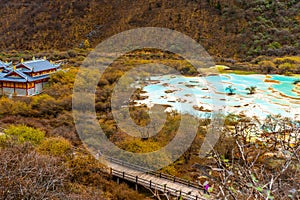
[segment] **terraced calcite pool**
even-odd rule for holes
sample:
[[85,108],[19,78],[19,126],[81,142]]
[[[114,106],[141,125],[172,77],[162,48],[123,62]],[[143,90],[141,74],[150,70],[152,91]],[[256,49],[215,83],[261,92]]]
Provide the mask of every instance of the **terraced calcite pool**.
[[[154,104],[167,105],[166,111],[176,110],[181,113],[188,113],[200,118],[209,118],[215,106],[223,105],[224,114],[230,113],[252,117],[255,116],[260,119],[264,119],[269,114],[275,115],[279,114],[282,116],[292,118],[296,120],[300,120],[300,86],[294,84],[295,80],[299,80],[300,78],[291,76],[273,75],[248,75],[222,74],[217,76],[194,77],[174,76],[169,75],[167,76],[151,77],[151,83],[142,89],[147,93],[141,94],[149,97],[145,99],[137,101],[137,105],[145,104],[151,108]],[[255,94],[250,95],[246,88],[252,86],[257,86]],[[228,91],[226,88],[231,85],[235,90],[233,95],[227,95]]]

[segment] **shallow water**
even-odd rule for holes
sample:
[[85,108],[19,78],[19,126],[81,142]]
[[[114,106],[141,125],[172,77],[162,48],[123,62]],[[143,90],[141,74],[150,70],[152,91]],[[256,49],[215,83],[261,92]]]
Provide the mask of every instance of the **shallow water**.
[[[279,75],[271,75],[271,77],[263,75],[247,75],[224,74],[217,76],[198,77],[170,76],[151,77],[151,80],[157,80],[159,83],[147,85],[143,89],[149,97],[144,100],[137,101],[137,104],[145,104],[150,107],[155,104],[168,105],[172,106],[166,111],[175,110],[181,113],[188,113],[200,118],[209,118],[213,112],[221,111],[225,114],[231,113],[238,114],[242,114],[250,117],[255,116],[259,118],[264,118],[270,114],[274,115],[279,114],[283,116],[292,118],[299,119],[300,109],[300,95],[292,91],[295,86],[293,82],[298,78]],[[226,87],[231,85],[235,90],[236,95],[227,95]],[[255,94],[249,95],[247,90],[244,89],[250,86],[257,86]],[[272,82],[265,82],[266,79],[278,81],[278,83]],[[194,108],[203,106],[200,110]],[[171,90],[171,93],[166,93],[167,90]]]

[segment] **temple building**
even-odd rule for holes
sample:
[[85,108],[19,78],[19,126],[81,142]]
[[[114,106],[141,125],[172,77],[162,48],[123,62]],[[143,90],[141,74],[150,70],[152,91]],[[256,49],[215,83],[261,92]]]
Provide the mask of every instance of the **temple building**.
[[41,93],[43,89],[47,83],[49,79],[51,74],[55,73],[56,71],[60,70],[60,64],[51,64],[48,60],[43,59],[39,60],[35,60],[18,63],[16,66],[12,66],[12,63],[4,63],[0,61],[0,94],[9,96],[13,95],[18,96],[30,96],[35,95]]

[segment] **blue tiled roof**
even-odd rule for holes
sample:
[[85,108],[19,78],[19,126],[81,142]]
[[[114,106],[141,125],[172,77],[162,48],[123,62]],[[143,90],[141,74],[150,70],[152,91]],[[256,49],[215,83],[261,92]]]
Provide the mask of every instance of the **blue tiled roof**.
[[[21,82],[24,82],[31,81],[31,77],[25,74],[21,71],[19,70],[15,70],[11,69],[10,72],[6,73],[2,73],[3,75],[0,80],[5,81]],[[14,72],[20,76],[21,77],[6,77],[8,76],[12,73]]]
[[0,68],[5,68],[6,67],[5,63],[4,63],[0,61]]
[[4,76],[8,73],[2,73],[1,71],[0,76],[0,80],[1,78],[2,77]]
[[26,83],[27,81],[27,80],[23,78],[13,77],[4,77],[0,79],[2,80],[1,81],[17,82]]
[[38,72],[46,70],[55,69],[56,69],[61,65],[55,65],[50,63],[49,61],[45,60],[41,59],[43,60],[37,60],[27,61],[19,64],[16,66],[23,65],[29,68],[31,72]]
[[14,72],[18,74],[20,76],[25,79],[28,79],[29,76],[23,73],[23,72],[19,70],[15,70]]
[[[45,60],[32,60],[34,61],[29,61],[18,64],[17,66],[23,65],[27,67],[28,68],[19,68],[15,69],[7,67],[9,65],[5,64],[5,68],[7,72],[5,74],[4,71],[0,72],[0,81],[23,82],[29,82],[41,80],[47,78],[49,78],[50,74],[45,74],[38,76],[31,77],[31,76],[26,73],[31,72],[38,72],[46,70],[55,69],[59,68],[61,64],[51,64],[49,61]],[[13,73],[13,72],[19,75],[19,77],[14,77],[8,76]],[[12,63],[8,64],[11,65],[11,64]]]
[[0,81],[2,76],[3,77],[8,74],[12,71],[13,71],[13,69],[8,67],[5,67],[4,70],[3,69],[1,73],[0,71]]
[[5,62],[0,61],[0,68],[6,68],[12,64],[12,62],[8,63],[3,63]]
[[[12,70],[8,73],[0,73],[0,81],[6,81],[23,82],[29,82],[41,80],[50,77],[50,74],[45,74],[38,76],[36,76],[32,77],[27,74],[23,73],[22,70],[18,69],[14,70]],[[8,76],[13,72],[14,72],[20,76],[21,77],[6,77],[6,75]]]
[[43,79],[50,77],[50,75],[48,74],[43,75],[34,77],[31,77],[32,81],[42,80]]
[[0,73],[0,81],[4,81],[21,82],[29,82],[41,80],[49,77],[50,75],[51,74],[47,74],[39,76],[32,77],[24,73],[20,70],[18,70],[18,69],[13,72],[17,73],[20,77],[5,77],[5,75],[9,75],[12,71],[9,73]]

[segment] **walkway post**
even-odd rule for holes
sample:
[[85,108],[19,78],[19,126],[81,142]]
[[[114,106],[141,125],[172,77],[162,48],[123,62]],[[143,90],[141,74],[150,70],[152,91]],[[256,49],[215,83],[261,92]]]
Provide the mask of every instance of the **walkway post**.
[[135,190],[138,191],[138,176],[136,176],[136,180],[135,183],[136,181],[135,186]]

